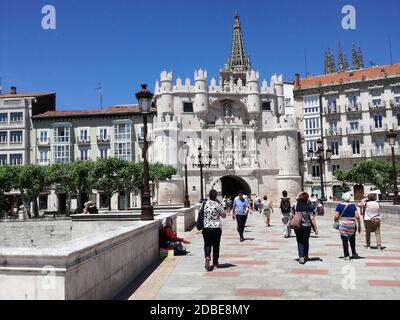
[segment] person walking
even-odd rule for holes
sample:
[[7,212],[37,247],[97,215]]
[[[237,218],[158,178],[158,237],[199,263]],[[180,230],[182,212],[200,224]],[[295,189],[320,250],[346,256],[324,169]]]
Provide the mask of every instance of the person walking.
[[[204,241],[205,267],[206,271],[211,271],[215,268],[219,267],[220,242],[222,234],[222,228],[221,217],[226,219],[226,212],[223,207],[222,204],[216,201],[217,197],[217,190],[210,190],[209,195],[209,200],[205,203],[204,208],[204,227],[202,232]],[[213,255],[213,262],[212,266],[210,265],[211,261],[211,251]]]
[[365,247],[370,250],[371,238],[371,233],[375,233],[377,246],[377,250],[382,250],[381,241],[381,231],[380,233],[381,221],[380,206],[377,200],[377,194],[369,193],[366,201],[362,202],[357,206],[364,209],[363,219],[366,232],[366,242]]
[[296,238],[298,247],[299,261],[300,264],[304,264],[310,260],[309,255],[309,241],[311,233],[312,228],[317,235],[318,231],[315,219],[313,213],[313,208],[308,204],[309,196],[307,192],[303,192],[298,195],[297,199],[297,203],[294,208],[295,213],[291,215],[291,219],[295,219],[295,215],[300,215],[301,219],[300,225],[298,229],[295,229]]
[[271,211],[273,214],[273,209],[272,205],[269,200],[268,202],[268,197],[266,194],[263,198],[262,206],[264,218],[265,225],[266,227],[270,227],[271,225],[270,226]]
[[[356,251],[356,235],[357,229],[360,234],[361,232],[361,223],[359,211],[355,204],[350,203],[351,198],[351,194],[347,193],[342,195],[343,202],[337,205],[336,209],[335,218],[336,226],[339,230],[342,241],[344,254],[344,260],[349,261],[349,260],[358,258],[358,255]],[[350,243],[351,250],[353,255],[350,258],[348,245]]]
[[227,198],[227,210],[229,217],[232,210],[232,198],[233,197],[229,196]]
[[240,238],[240,242],[244,242],[244,236],[243,236],[248,214],[251,209],[249,203],[248,199],[244,197],[244,193],[241,189],[238,193],[238,197],[236,197],[234,202],[233,205],[233,219],[236,219],[237,223],[237,230],[239,234]]
[[282,192],[282,196],[280,204],[281,215],[282,225],[283,223],[284,238],[289,238],[291,235],[291,230],[289,226],[288,225],[290,217],[291,209],[291,205],[290,198],[288,198],[288,194],[286,190]]

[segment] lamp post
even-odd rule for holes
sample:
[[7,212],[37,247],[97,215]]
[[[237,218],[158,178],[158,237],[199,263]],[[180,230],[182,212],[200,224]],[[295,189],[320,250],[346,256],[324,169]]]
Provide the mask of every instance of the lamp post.
[[190,208],[190,203],[188,191],[188,184],[187,165],[187,159],[189,152],[189,146],[188,146],[186,141],[185,140],[183,148],[184,152],[185,162],[184,169],[185,167],[185,190],[184,203],[184,207],[186,208]]
[[154,211],[151,200],[149,181],[149,165],[147,157],[148,149],[148,145],[147,134],[148,130],[147,117],[150,111],[153,95],[150,91],[147,90],[147,85],[142,83],[141,88],[142,88],[136,95],[139,104],[140,112],[142,113],[143,117],[144,132],[143,136],[143,155],[144,171],[143,178],[144,186],[142,192],[141,215],[141,220],[154,220]]
[[392,153],[392,166],[393,186],[394,184],[393,190],[394,192],[393,205],[400,205],[400,200],[397,183],[398,175],[396,167],[395,152],[394,148],[395,148],[397,134],[392,130],[390,130],[390,131],[387,135],[387,136]]
[[[211,157],[212,159],[211,153],[209,157],[210,160],[208,164],[204,164],[202,160],[203,157],[202,152],[202,148],[203,147],[199,146],[198,151],[199,152],[198,157],[198,164],[194,164],[193,162],[193,168],[197,168],[196,167],[200,169],[200,179],[201,197],[200,202],[201,204],[204,200],[204,196],[203,177],[203,168],[212,166],[211,165]],[[192,159],[193,161],[195,157],[193,155]]]
[[332,154],[332,150],[329,146],[325,152],[324,149],[323,143],[321,139],[317,139],[317,151],[314,151],[311,147],[308,151],[308,156],[311,160],[311,164],[315,159],[319,164],[320,172],[321,195],[321,201],[327,201],[325,193],[323,174],[323,166],[326,162],[330,162]]

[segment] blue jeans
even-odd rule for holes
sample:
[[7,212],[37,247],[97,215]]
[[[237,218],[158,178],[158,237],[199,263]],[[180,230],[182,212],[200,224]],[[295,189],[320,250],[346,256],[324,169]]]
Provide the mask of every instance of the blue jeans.
[[167,247],[172,248],[174,249],[174,253],[177,254],[178,254],[184,251],[184,250],[183,246],[181,242],[178,242],[166,241],[165,244]]
[[308,257],[309,251],[309,240],[311,233],[311,227],[306,227],[302,226],[299,230],[295,230],[296,238],[298,246],[298,248],[299,258],[306,257]]

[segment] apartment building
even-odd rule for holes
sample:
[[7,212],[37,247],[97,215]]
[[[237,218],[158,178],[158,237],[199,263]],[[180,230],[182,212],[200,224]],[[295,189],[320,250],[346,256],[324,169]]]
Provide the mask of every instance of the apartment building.
[[53,93],[17,93],[17,87],[11,87],[10,92],[5,94],[0,94],[0,165],[22,165],[31,163],[30,155],[31,145],[31,130],[32,126],[31,117],[44,112],[55,110],[55,105],[56,95]]
[[[139,162],[143,161],[140,141],[143,141],[143,117],[137,105],[115,106],[102,110],[54,111],[46,112],[32,117],[33,129],[31,133],[32,145],[31,158],[33,163],[40,165],[48,165],[56,163],[69,163],[75,161],[87,161],[115,157],[125,160]],[[66,211],[66,196],[61,194],[55,197],[53,190],[48,194],[42,194],[39,200],[41,211]],[[137,195],[126,195],[122,192],[112,198],[112,208],[122,210],[127,208],[127,204],[134,204],[138,199]],[[102,196],[101,191],[94,191],[92,200],[96,201],[99,208],[107,207],[106,199]],[[148,123],[152,123],[152,113]],[[86,195],[84,201],[92,195]],[[151,153],[149,158],[151,162]]]
[[[361,160],[372,159],[391,159],[391,150],[386,139],[387,132],[391,130],[400,133],[400,64],[394,64],[355,70],[344,70],[319,76],[308,77],[303,79],[296,75],[294,90],[294,96],[295,114],[301,121],[300,129],[302,142],[301,146],[304,163],[302,175],[305,189],[309,192],[321,195],[320,175],[324,174],[326,196],[336,198],[340,193],[340,184],[335,178],[334,173],[338,168],[349,169]],[[330,162],[326,162],[321,173],[318,164],[307,156],[307,149],[317,150],[317,141],[320,137],[323,141],[325,151],[329,146],[332,151],[332,158]],[[365,185],[353,185],[353,192],[355,199],[360,199],[366,191],[370,191],[373,186]],[[400,155],[400,148],[398,143],[395,149],[396,155]],[[396,140],[400,142],[400,134]]]

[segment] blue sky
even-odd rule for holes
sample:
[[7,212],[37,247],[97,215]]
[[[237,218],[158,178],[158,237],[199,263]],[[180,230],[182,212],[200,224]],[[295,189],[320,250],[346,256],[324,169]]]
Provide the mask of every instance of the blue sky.
[[[134,93],[139,89],[141,83],[148,83],[152,91],[160,72],[165,69],[174,71],[175,76],[192,78],[195,68],[206,68],[211,76],[218,77],[218,71],[224,64],[230,52],[234,12],[238,9],[241,19],[247,52],[251,55],[253,66],[260,71],[262,78],[270,79],[272,73],[283,73],[286,80],[293,80],[295,73],[305,74],[305,49],[307,53],[308,72],[319,75],[322,71],[324,50],[330,45],[336,53],[339,41],[351,60],[351,45],[354,40],[362,46],[366,65],[370,60],[382,65],[390,63],[389,35],[392,43],[393,61],[400,62],[400,36],[398,25],[400,17],[400,1],[396,0],[323,0],[281,0],[277,1],[265,0],[156,0],[148,1],[126,0],[103,1],[93,0],[16,0],[10,1],[0,0],[0,73],[5,91],[12,85],[18,86],[18,92],[35,91],[49,91],[57,93],[57,106],[58,110],[99,108],[97,84],[102,83],[105,106],[135,103]],[[341,28],[342,7],[347,4],[354,5],[357,11],[357,30],[345,30]],[[57,29],[50,31],[42,30],[42,7],[47,4],[55,6],[57,13]]]

